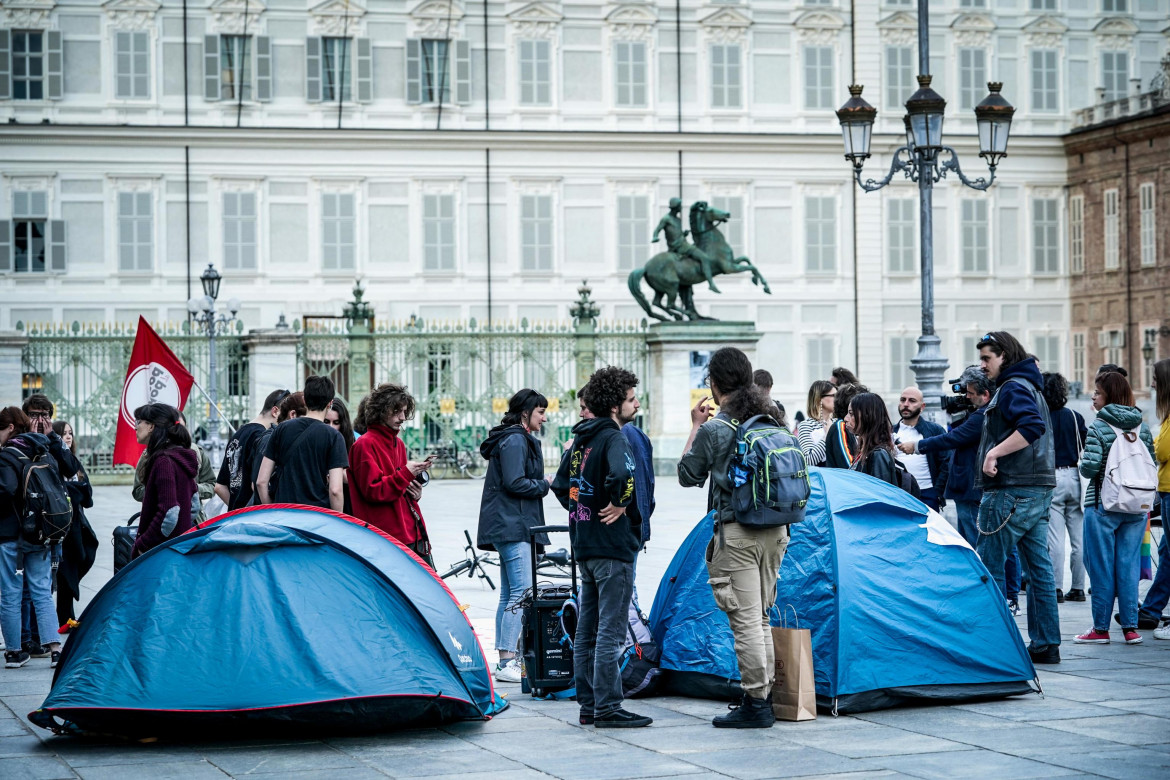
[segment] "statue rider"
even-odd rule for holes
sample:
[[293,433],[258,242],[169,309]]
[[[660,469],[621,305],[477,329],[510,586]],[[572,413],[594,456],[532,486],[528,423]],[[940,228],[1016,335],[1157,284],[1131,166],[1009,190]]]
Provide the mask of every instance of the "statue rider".
[[682,258],[690,258],[699,262],[702,272],[708,283],[711,292],[720,292],[712,280],[712,260],[708,255],[686,240],[689,231],[683,229],[680,217],[682,204],[681,200],[676,197],[669,200],[669,213],[662,217],[653,234],[652,243],[658,243],[660,232],[665,232],[669,251]]

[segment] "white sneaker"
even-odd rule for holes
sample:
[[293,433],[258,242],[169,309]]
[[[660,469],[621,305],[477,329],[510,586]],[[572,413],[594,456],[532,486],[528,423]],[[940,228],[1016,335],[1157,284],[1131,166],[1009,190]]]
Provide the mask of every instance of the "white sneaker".
[[519,659],[514,657],[501,665],[497,666],[494,676],[495,680],[499,682],[512,683],[520,683],[522,678],[522,672]]
[[1170,640],[1170,623],[1166,623],[1153,631],[1153,638],[1160,640]]

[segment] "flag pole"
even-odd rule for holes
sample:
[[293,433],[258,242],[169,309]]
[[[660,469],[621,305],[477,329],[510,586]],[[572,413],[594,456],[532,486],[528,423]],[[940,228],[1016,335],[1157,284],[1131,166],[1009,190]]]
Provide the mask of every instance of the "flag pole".
[[210,405],[214,407],[218,413],[221,419],[227,426],[233,435],[236,433],[236,429],[232,425],[222,410],[211,398],[198,382],[192,379],[193,386],[199,390]]

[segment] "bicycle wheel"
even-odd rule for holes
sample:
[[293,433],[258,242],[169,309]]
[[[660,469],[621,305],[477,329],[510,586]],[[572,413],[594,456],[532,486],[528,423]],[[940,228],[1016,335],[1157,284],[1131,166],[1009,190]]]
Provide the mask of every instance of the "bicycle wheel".
[[460,465],[462,473],[472,479],[484,479],[486,475],[487,463],[477,452],[462,452],[460,455]]
[[430,471],[432,478],[439,480],[445,480],[450,476],[451,470],[451,463],[449,458],[445,455],[440,454],[433,462]]

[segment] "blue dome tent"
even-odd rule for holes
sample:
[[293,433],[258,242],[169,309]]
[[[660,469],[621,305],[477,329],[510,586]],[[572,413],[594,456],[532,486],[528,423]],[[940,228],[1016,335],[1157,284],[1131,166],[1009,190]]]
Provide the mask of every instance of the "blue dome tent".
[[381,532],[345,515],[298,505],[267,505],[238,511],[162,545],[126,566],[95,596],[65,648],[48,697],[30,720],[54,731],[115,733],[134,736],[306,730],[366,731],[433,725],[460,719],[486,720],[508,706],[493,690],[489,665],[470,623],[446,585],[411,552]]
[[[811,629],[818,706],[841,713],[868,711],[916,701],[955,701],[999,698],[1031,692],[1036,673],[1005,601],[980,559],[945,519],[903,491],[866,475],[834,469],[811,469],[812,490],[804,521],[796,525],[780,572],[772,625],[780,625],[780,610],[787,610],[789,627],[794,609],[802,627]],[[652,634],[660,646],[667,691],[682,695],[728,698],[739,696],[738,673],[729,623],[711,596],[703,554],[712,534],[713,514],[707,515],[688,536],[662,579],[650,616]]]

